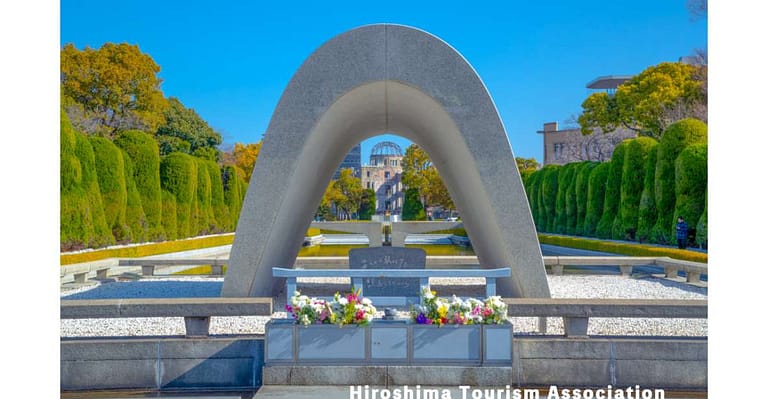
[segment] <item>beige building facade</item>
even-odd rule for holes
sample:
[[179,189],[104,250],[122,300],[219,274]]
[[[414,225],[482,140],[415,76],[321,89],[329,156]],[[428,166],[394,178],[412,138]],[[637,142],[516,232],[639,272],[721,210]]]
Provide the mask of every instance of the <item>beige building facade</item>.
[[361,166],[361,183],[363,188],[375,190],[376,198],[376,214],[383,214],[388,211],[392,214],[401,214],[404,201],[404,189],[401,181],[402,175],[402,160],[403,156],[399,146],[394,143],[388,142],[382,142],[373,147],[370,158],[370,164]]
[[582,135],[580,128],[572,128],[559,130],[557,122],[544,123],[543,130],[539,132],[543,135],[544,140],[544,166],[552,164],[561,165],[573,162],[588,161],[597,161],[601,162],[610,160],[616,146],[624,140],[637,137],[637,133],[628,129],[620,128],[613,132],[604,134],[598,128],[590,135]]

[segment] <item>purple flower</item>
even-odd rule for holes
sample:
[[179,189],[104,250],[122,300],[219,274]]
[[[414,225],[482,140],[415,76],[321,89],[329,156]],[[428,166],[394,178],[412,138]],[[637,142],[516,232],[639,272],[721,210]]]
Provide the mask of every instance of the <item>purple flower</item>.
[[423,313],[419,313],[419,314],[416,318],[416,322],[419,324],[427,324],[428,322],[426,315]]

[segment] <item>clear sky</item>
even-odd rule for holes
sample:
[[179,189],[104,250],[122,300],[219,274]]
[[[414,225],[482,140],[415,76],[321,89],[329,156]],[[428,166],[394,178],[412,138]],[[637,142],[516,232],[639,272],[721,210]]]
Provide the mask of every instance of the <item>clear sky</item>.
[[[403,1],[369,2],[289,2],[125,1],[61,0],[61,44],[72,43],[78,48],[99,47],[106,42],[125,42],[137,45],[160,65],[164,95],[177,97],[188,107],[193,108],[222,135],[226,144],[257,142],[264,133],[283,89],[306,57],[327,40],[354,27],[374,23],[399,23],[419,28],[436,35],[458,50],[479,73],[497,106],[516,156],[543,160],[542,138],[537,132],[545,122],[556,121],[562,125],[580,112],[580,104],[590,92],[584,85],[597,76],[638,73],[650,65],[673,60],[707,46],[707,19],[692,20],[682,0],[617,1],[477,2],[425,2]],[[371,146],[381,138],[373,138],[363,143],[363,158],[366,162]],[[398,142],[405,148],[409,142],[397,136]]]

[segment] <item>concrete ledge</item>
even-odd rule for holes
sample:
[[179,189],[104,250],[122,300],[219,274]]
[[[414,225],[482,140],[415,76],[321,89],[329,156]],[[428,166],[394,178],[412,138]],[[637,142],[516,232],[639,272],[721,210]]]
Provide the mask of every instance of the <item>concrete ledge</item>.
[[278,366],[264,367],[264,338],[256,336],[222,336],[202,339],[191,338],[146,337],[95,339],[67,339],[61,341],[60,373],[62,391],[106,389],[146,389],[156,391],[176,389],[214,388],[221,389],[256,388],[262,385],[285,385],[304,386],[327,385],[431,385],[454,386],[460,383],[475,386],[526,386],[533,387],[554,385],[579,387],[632,386],[701,391],[707,389],[707,338],[601,337],[583,340],[540,336],[514,337],[513,360],[508,367],[396,366]]
[[256,388],[260,386],[264,343],[262,337],[242,336],[199,339],[151,337],[117,339],[70,339],[61,341],[61,353],[60,374],[62,391],[109,389],[146,389],[158,391],[176,389],[207,388],[225,389]]
[[656,300],[634,299],[587,299],[583,298],[571,299],[511,298],[503,298],[508,306],[508,315],[515,317],[629,317],[654,318],[707,318],[707,300]]
[[151,299],[115,299],[93,300],[61,300],[60,315],[61,319],[98,318],[151,317],[195,317],[256,315],[267,316],[272,315],[272,298],[173,298]]

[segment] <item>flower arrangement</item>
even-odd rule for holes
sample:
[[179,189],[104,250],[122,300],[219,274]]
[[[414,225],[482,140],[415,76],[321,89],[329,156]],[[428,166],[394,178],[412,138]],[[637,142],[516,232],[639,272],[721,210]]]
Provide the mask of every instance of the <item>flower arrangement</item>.
[[338,291],[330,302],[323,299],[310,298],[296,290],[289,304],[286,305],[286,311],[291,314],[296,322],[303,325],[318,324],[336,324],[340,326],[347,324],[366,325],[373,319],[376,310],[370,299],[362,297],[359,290],[352,290],[349,294],[341,295]]
[[454,295],[452,300],[437,297],[435,292],[426,288],[421,292],[422,304],[412,306],[411,313],[411,319],[418,324],[435,324],[439,326],[447,324],[461,325],[482,324],[501,324],[506,321],[507,305],[502,301],[500,296],[491,296],[482,301],[474,298],[463,300]]

